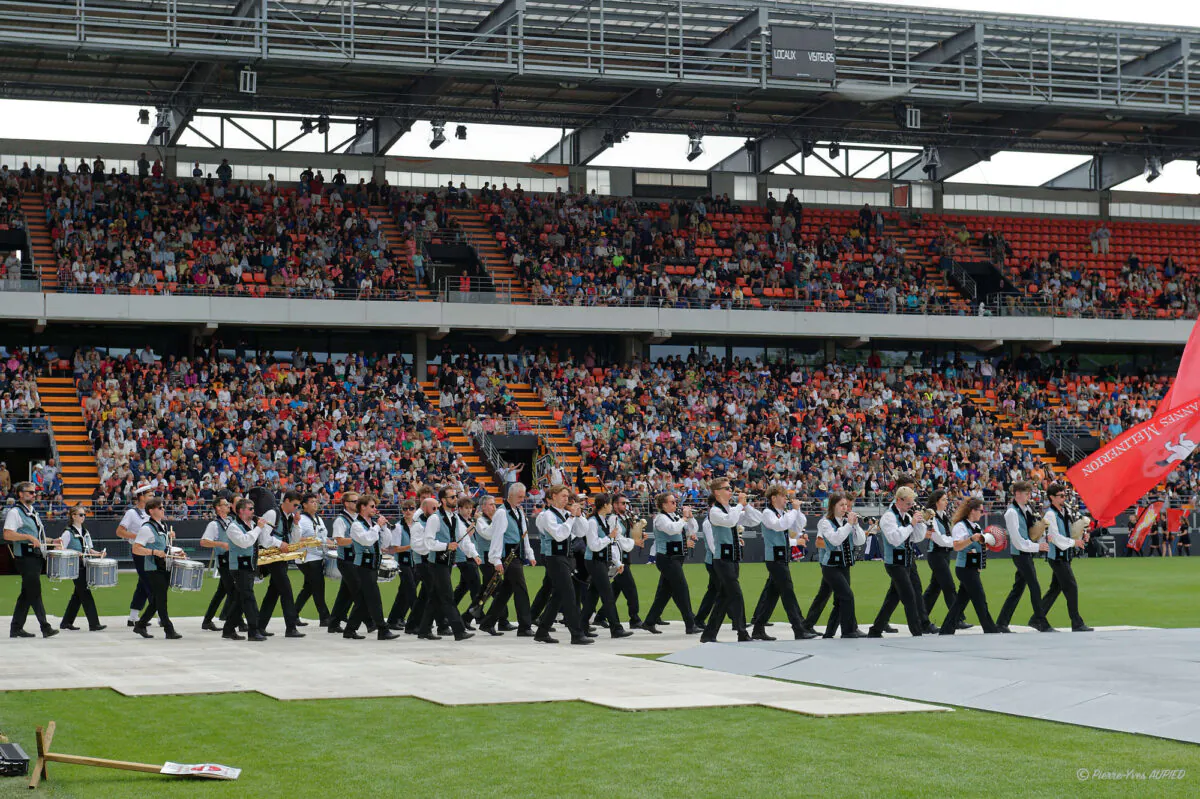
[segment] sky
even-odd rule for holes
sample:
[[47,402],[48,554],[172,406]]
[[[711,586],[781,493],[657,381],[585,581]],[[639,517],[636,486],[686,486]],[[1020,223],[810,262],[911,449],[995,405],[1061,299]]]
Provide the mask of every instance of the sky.
[[[150,129],[137,123],[138,106],[93,105],[0,100],[0,138],[16,139],[145,143]],[[1140,0],[1136,3],[1105,0],[933,0],[921,3],[875,0],[876,4],[1063,17],[1069,19],[1200,27],[1200,5],[1176,0]],[[635,133],[591,162],[596,166],[628,166],[669,170],[707,169],[742,146],[743,137],[704,137],[705,154],[691,163],[686,160],[687,139],[682,135]],[[454,120],[449,120],[446,142],[435,152],[438,158],[529,162],[557,144],[561,136],[560,129],[469,125],[466,141],[453,138]],[[1002,152],[946,181],[1007,185],[1037,185],[1087,160],[1085,156]],[[1149,184],[1141,176],[1118,186],[1118,190],[1200,194],[1200,182],[1194,161],[1176,161],[1165,165],[1161,178]],[[388,155],[429,157],[430,123],[420,121],[392,149]],[[235,131],[226,136],[227,147],[256,147],[250,139]],[[320,151],[320,142],[313,136],[292,146],[293,151]],[[832,173],[815,159],[808,159],[805,174],[827,175]],[[331,141],[341,141],[353,133],[350,126],[331,130]],[[201,119],[195,125],[215,139],[215,124]],[[189,132],[180,143],[203,146],[203,140]],[[280,125],[280,136],[289,138],[299,132]],[[868,170],[861,177],[877,177],[880,170]],[[264,128],[253,132],[264,137],[270,133]],[[800,169],[799,159],[792,159],[792,165]],[[777,171],[790,174],[790,170],[780,167]]]

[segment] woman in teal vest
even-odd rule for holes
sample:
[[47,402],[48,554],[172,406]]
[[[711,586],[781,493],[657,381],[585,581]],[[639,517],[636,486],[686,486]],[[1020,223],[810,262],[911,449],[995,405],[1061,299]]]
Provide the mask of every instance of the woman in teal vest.
[[[90,631],[104,630],[106,626],[100,623],[92,593],[87,580],[87,571],[81,559],[81,566],[78,577],[74,580],[74,591],[63,614],[59,627],[68,630],[78,630],[74,623],[80,609],[83,609],[88,620]],[[84,506],[77,504],[70,509],[68,516],[69,524],[60,538],[60,546],[64,549],[78,552],[81,558],[88,557],[102,557],[101,553],[94,550],[91,536],[84,523],[86,512]]]
[[170,536],[164,524],[165,510],[162,499],[155,497],[147,502],[145,508],[150,518],[137,534],[133,546],[133,556],[143,558],[143,573],[150,599],[148,605],[133,629],[136,633],[144,638],[153,638],[147,628],[150,621],[157,612],[167,639],[183,638],[175,629],[169,616],[167,602],[170,572],[167,559],[170,546]]
[[940,635],[953,635],[969,601],[973,606],[985,633],[998,633],[999,631],[990,614],[979,572],[986,567],[987,553],[986,546],[993,541],[991,535],[983,532],[980,523],[983,513],[983,503],[981,499],[973,497],[965,500],[958,507],[952,519],[952,538],[956,556],[956,575],[959,581],[959,588],[953,605],[940,629]]
[[857,628],[854,596],[850,582],[850,570],[855,561],[855,547],[865,545],[866,533],[858,524],[858,515],[852,510],[853,500],[852,495],[835,492],[828,496],[826,514],[818,524],[818,549],[822,575],[822,585],[828,587],[834,598],[832,609],[824,637],[831,639],[840,623],[843,638],[866,637]]

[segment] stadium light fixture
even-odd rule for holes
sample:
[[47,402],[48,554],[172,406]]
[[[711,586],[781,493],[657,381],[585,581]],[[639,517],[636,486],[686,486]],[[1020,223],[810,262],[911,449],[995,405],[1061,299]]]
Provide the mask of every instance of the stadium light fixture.
[[455,133],[455,137],[460,140],[467,140],[467,126],[459,124],[456,128]]
[[1145,164],[1145,179],[1148,184],[1160,177],[1162,172],[1162,163],[1160,158],[1156,156],[1146,157]]
[[323,114],[318,117],[317,124],[317,131],[321,134],[325,134],[329,132],[330,126],[329,115]]
[[802,158],[806,158],[812,156],[814,153],[815,147],[815,143],[806,139],[801,142],[800,147],[800,153]]
[[838,142],[830,142],[828,153],[830,158],[837,158],[840,153],[840,146]]
[[148,109],[140,109],[138,113],[138,123],[145,125],[149,125],[150,121],[150,113]]
[[689,134],[688,140],[687,159],[690,163],[704,154],[704,148],[702,142],[702,133],[694,132]]
[[303,134],[307,134],[312,132],[314,128],[314,123],[312,119],[305,118],[301,122],[300,128]]
[[922,149],[921,160],[921,168],[926,174],[928,180],[932,181],[936,181],[937,170],[941,165],[940,153],[936,147],[928,146]]
[[441,146],[446,140],[444,131],[446,122],[440,120],[435,120],[431,122],[433,135],[429,145],[430,149],[434,150]]

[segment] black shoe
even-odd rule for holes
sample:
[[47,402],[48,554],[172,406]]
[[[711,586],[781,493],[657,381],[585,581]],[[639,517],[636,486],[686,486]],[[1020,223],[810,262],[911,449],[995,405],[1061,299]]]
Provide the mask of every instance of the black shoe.
[[[824,639],[831,639],[835,637],[835,634],[832,632],[827,632],[820,635]],[[854,637],[859,637],[857,636],[851,636]]]
[[173,629],[172,629],[165,632],[165,638],[169,640],[177,640],[184,637]]
[[442,636],[432,633],[418,633],[418,638],[422,640],[438,641],[442,640]]
[[702,635],[700,639],[700,643],[717,643],[716,635],[710,636],[706,635]]
[[557,628],[553,625],[552,625],[547,629],[547,633],[550,634],[557,632]]
[[474,637],[475,633],[464,629],[463,631],[455,634],[453,639],[456,641],[462,641],[467,640]]
[[471,622],[464,620],[464,629],[472,632],[476,631],[476,629]]
[[132,620],[127,620],[127,627],[133,628],[132,627],[136,626],[137,622]]
[[818,637],[815,633],[805,628],[802,627],[794,631],[794,640],[810,640]]
[[78,631],[79,629],[78,627],[72,624],[68,624],[60,622],[59,629],[64,630]]
[[449,627],[438,627],[436,631],[438,635],[445,637],[449,636],[453,633]]
[[628,637],[633,635],[632,631],[618,627],[610,630],[610,636],[615,639]]
[[[698,617],[694,621],[694,625],[702,629],[707,628],[707,619]],[[665,622],[658,622],[661,624],[665,624]]]
[[134,632],[144,638],[153,638],[154,636],[144,627],[140,625],[135,624],[133,628]]
[[94,632],[103,630],[107,628],[107,625],[100,624],[98,625],[89,627],[89,631]]
[[765,627],[775,626],[773,622],[768,621],[763,624],[764,628]]
[[305,627],[310,625],[306,622],[298,619],[296,622],[296,626],[299,627]]
[[583,633],[584,637],[591,638],[593,639],[598,637],[597,633],[589,630]]
[[553,644],[557,644],[558,640],[550,636],[549,633],[544,632],[540,632],[534,635],[534,640],[542,643]]
[[238,632],[247,633],[248,629],[247,625],[243,622],[240,622],[237,626]]
[[32,638],[37,637],[32,633],[30,633],[22,629],[10,631],[10,638]]
[[585,636],[572,636],[571,641],[571,645],[589,645],[594,643],[593,639],[589,637]]
[[662,634],[662,631],[658,630],[655,625],[648,623],[643,623],[642,628],[643,630],[652,634]]
[[971,624],[964,621],[959,621],[956,626],[956,630],[962,630],[971,629],[974,625]]
[[406,625],[402,632],[406,635],[417,635],[418,631],[415,627],[411,628]]
[[883,631],[872,626],[869,630],[866,637],[870,638],[874,638],[878,639],[883,637]]
[[923,634],[931,635],[935,635],[939,633],[940,629],[938,626],[930,623],[923,628]]
[[776,637],[771,636],[761,627],[755,627],[750,637],[754,640],[771,641],[777,640]]
[[376,626],[372,623],[368,623],[366,626],[366,630],[367,634],[372,634],[376,632]]
[[629,625],[631,629],[638,629],[642,628],[642,621],[639,619],[630,619]]
[[1053,633],[1058,632],[1058,629],[1053,627],[1047,623],[1040,627],[1036,629],[1040,632],[1049,633]]
[[889,624],[884,626],[883,631],[889,633],[897,633],[899,629]]
[[685,628],[685,634],[692,635],[703,634],[705,627],[698,626],[694,626],[689,628]]
[[504,634],[494,628],[496,627],[485,625],[481,625],[480,630],[481,631],[488,634],[490,636],[501,636]]
[[[738,642],[748,642],[755,639],[752,639],[751,635],[744,630],[739,630],[737,634],[737,638]],[[771,640],[776,640],[772,638]]]
[[252,634],[247,635],[246,640],[253,642],[264,642],[268,639],[266,637],[256,632]]
[[405,625],[402,621],[392,622],[387,625],[388,629],[399,632],[401,632],[405,629]]
[[942,636],[954,635],[956,628],[945,625],[943,625],[940,630],[939,635]]
[[328,618],[324,619],[320,619],[318,623],[320,627],[327,627],[329,626],[329,622]]
[[264,629],[259,629],[259,634],[265,637],[273,637],[275,634]]
[[202,630],[209,631],[220,631],[218,627],[210,620],[205,620],[202,624]]
[[1085,624],[1081,624],[1077,625],[1072,625],[1072,632],[1088,632],[1093,631],[1093,628]]
[[245,640],[244,636],[240,635],[234,631],[227,632],[223,632],[222,637],[229,640],[234,640],[238,641]]
[[531,629],[517,629],[517,637],[536,637],[535,632]]
[[518,630],[517,626],[508,621],[502,621],[497,625],[497,629],[504,632]]
[[327,632],[332,634],[339,633],[344,633],[345,629],[340,623],[334,623],[327,626]]
[[300,632],[297,628],[291,628],[286,631],[285,636],[287,638],[301,638],[305,637],[305,633]]
[[659,625],[667,626],[672,623],[671,622],[660,619],[658,619],[654,624]]
[[853,638],[863,638],[868,636],[863,633],[859,630],[852,630],[851,632],[842,634],[842,639]]
[[392,640],[401,637],[399,634],[391,630],[385,626],[385,627],[379,630],[377,636],[379,640]]
[[1011,630],[1007,624],[997,625],[997,630],[1002,633],[1011,633]]
[[805,623],[805,630],[813,636],[815,637],[821,635],[817,630],[814,625],[809,624]]
[[598,627],[607,629],[610,625],[607,619],[601,619],[596,621],[596,626]]
[[365,639],[365,636],[361,634],[356,631],[347,630],[342,633],[344,639],[359,640]]

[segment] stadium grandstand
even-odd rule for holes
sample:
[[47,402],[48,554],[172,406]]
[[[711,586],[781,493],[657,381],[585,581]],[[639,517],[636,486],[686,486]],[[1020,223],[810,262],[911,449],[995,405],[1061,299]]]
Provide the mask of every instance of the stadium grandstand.
[[[350,0],[0,0],[0,106],[29,118],[0,123],[0,485],[5,508],[0,593],[23,674],[0,679],[0,730],[43,758],[28,766],[36,786],[57,719],[64,744],[123,760],[229,762],[253,790],[317,796],[338,790],[479,795],[475,756],[496,759],[496,795],[695,794],[755,794],[848,793],[1044,795],[1127,770],[1153,772],[1164,795],[1195,795],[1198,690],[1166,703],[1122,679],[1148,657],[1183,685],[1196,636],[1189,540],[1200,496],[1192,433],[1179,426],[1111,494],[1138,492],[1121,508],[1080,488],[1081,476],[1111,462],[1198,410],[1194,332],[1200,313],[1200,194],[1162,191],[1164,173],[1199,172],[1200,30],[1132,15],[1129,23],[859,2],[780,0],[437,0],[397,3]],[[955,742],[984,769],[963,778],[948,744],[920,755],[928,773],[893,755],[798,786],[796,764],[758,756],[785,739],[804,747],[887,736]],[[148,783],[50,759],[48,778],[73,795],[146,796]],[[317,740],[350,741],[402,719],[418,757],[386,741],[361,743],[365,767],[340,784]],[[643,763],[654,735],[668,752],[712,748],[700,763]],[[244,748],[273,724],[290,752],[281,759]],[[615,759],[598,767],[565,741],[582,733]],[[87,119],[114,106],[132,123],[121,133]],[[968,678],[953,691],[949,674],[1013,671],[1014,679]],[[58,137],[33,134],[36,114],[57,115]],[[1075,724],[1061,752],[1035,745],[1063,728]],[[154,675],[155,687],[128,685],[144,657]],[[590,649],[540,647],[554,631]],[[37,616],[46,643],[22,628],[27,612]]]

